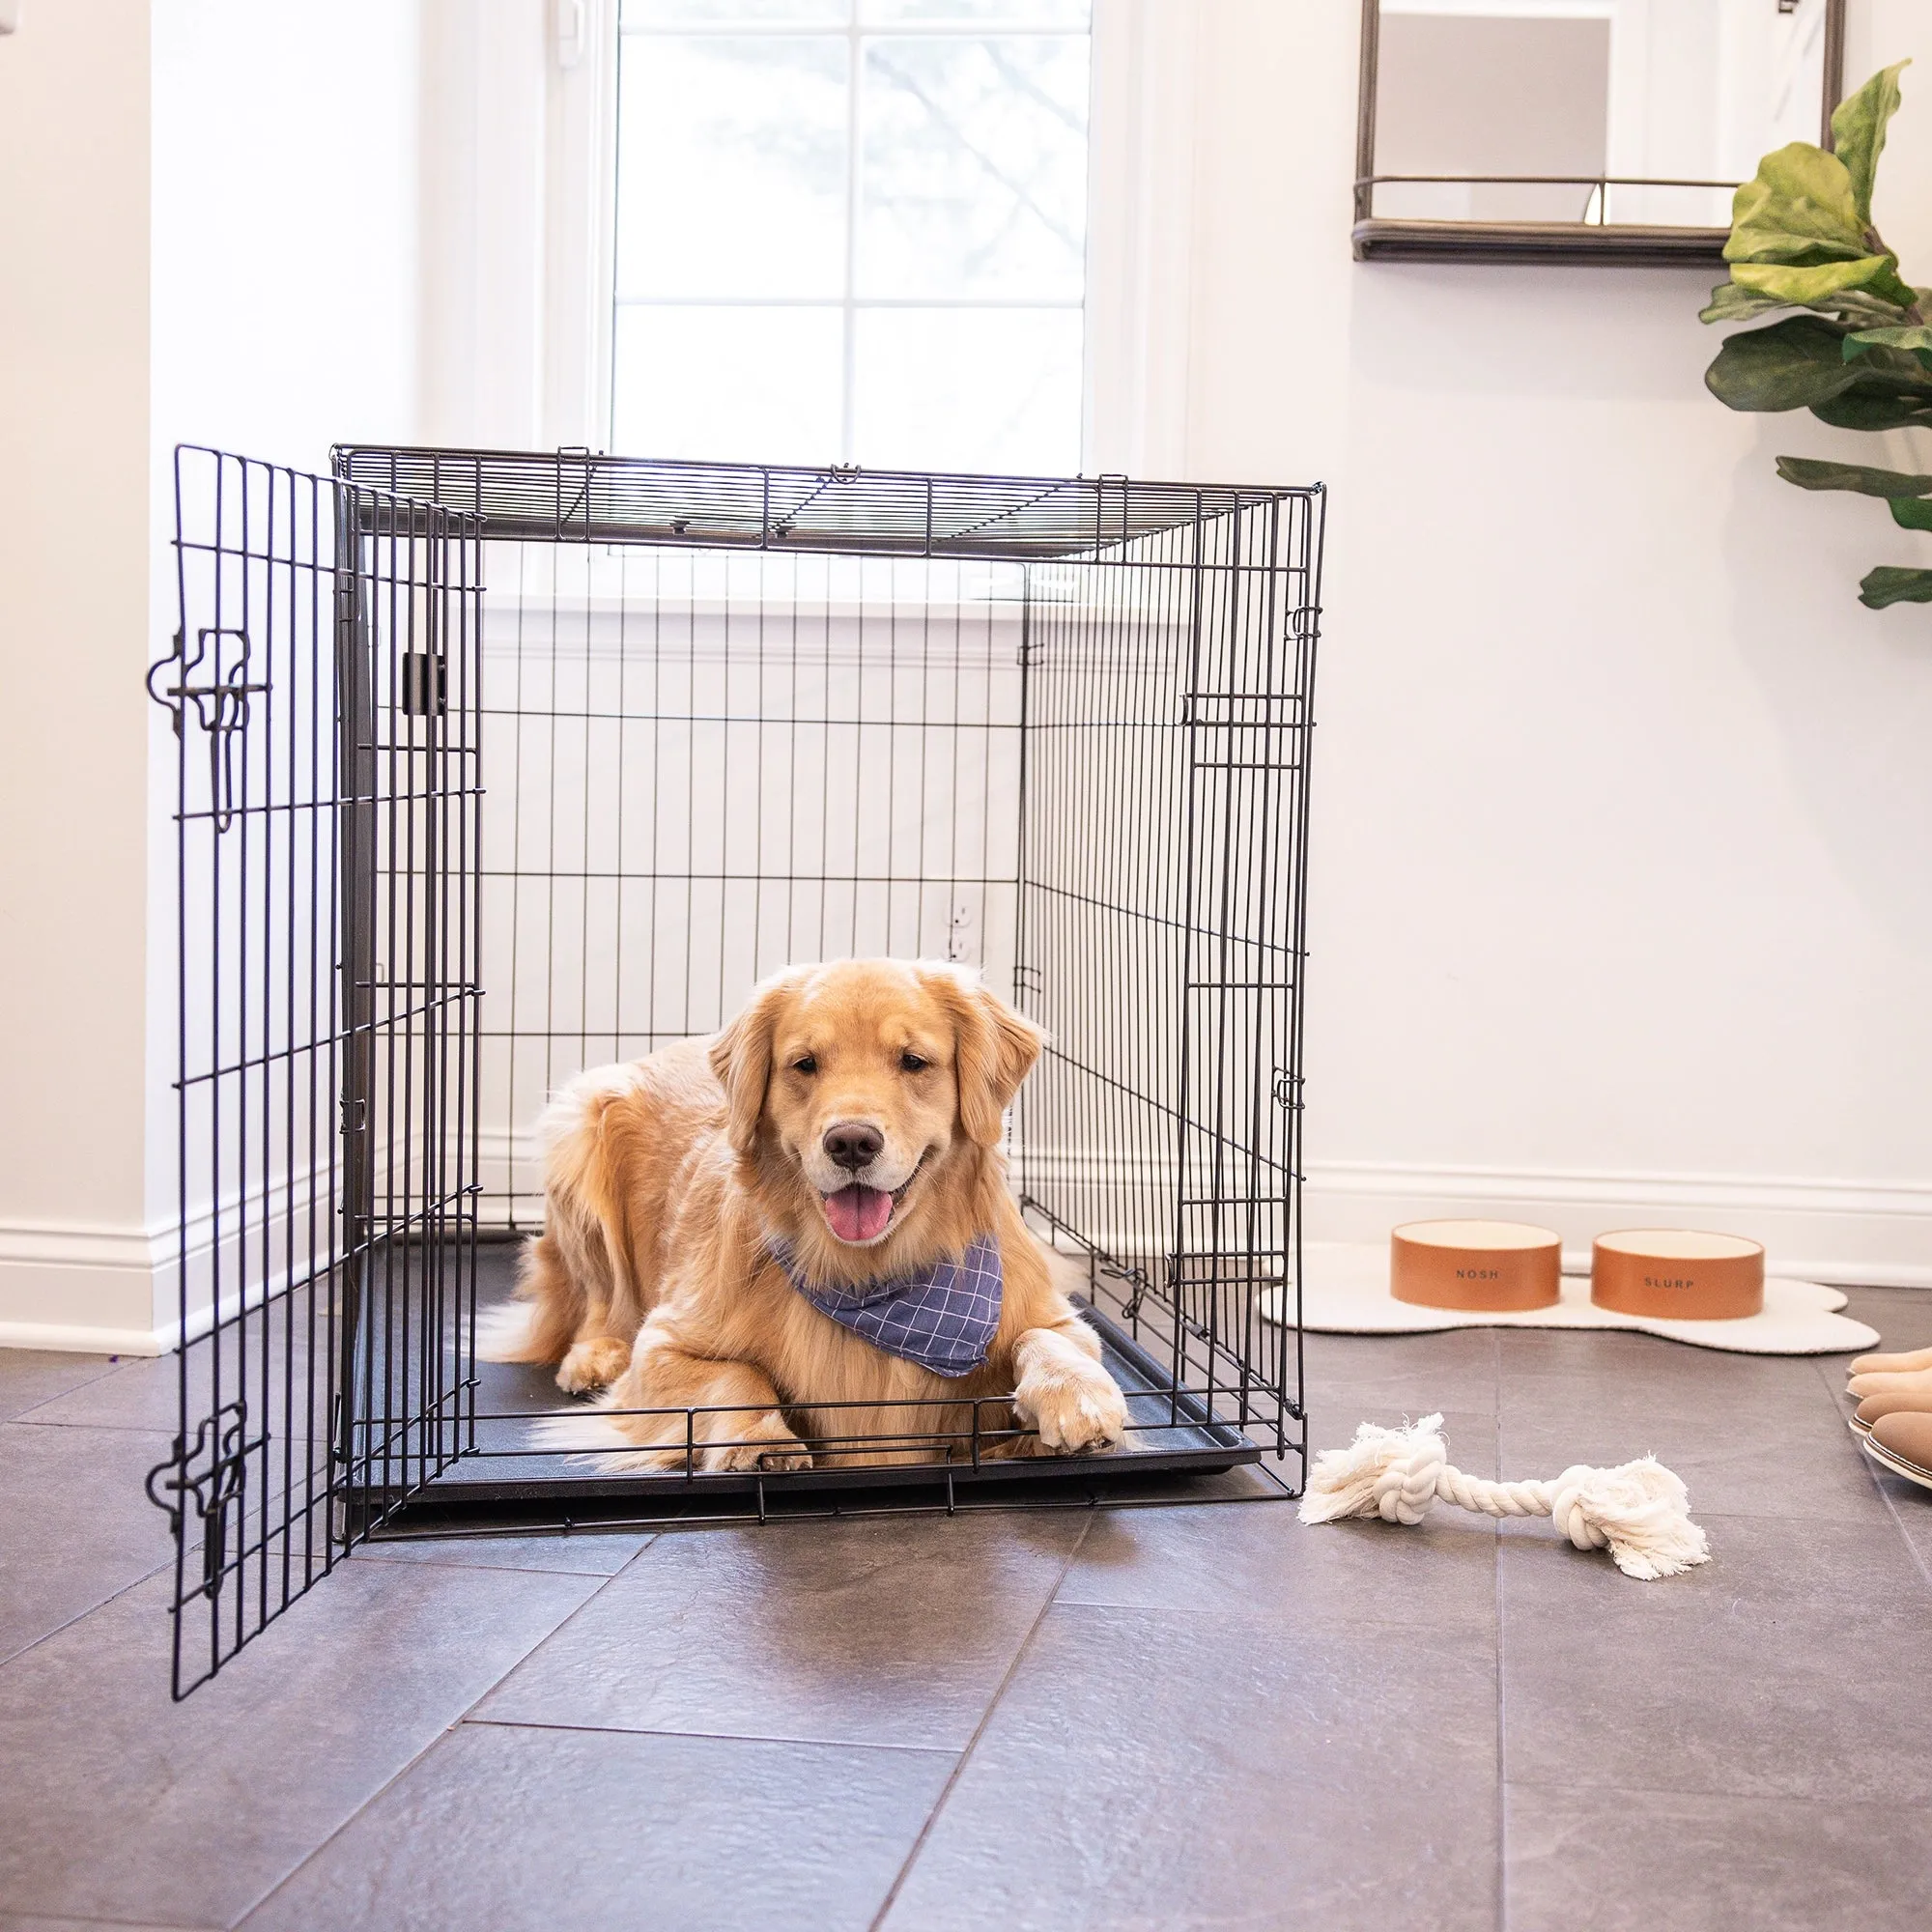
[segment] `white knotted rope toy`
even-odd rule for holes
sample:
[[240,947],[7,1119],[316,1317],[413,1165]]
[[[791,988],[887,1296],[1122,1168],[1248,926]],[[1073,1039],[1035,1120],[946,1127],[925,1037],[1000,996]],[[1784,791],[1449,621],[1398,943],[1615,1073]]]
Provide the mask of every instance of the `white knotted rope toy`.
[[1492,1482],[1470,1476],[1448,1463],[1439,1412],[1401,1430],[1361,1423],[1351,1445],[1317,1457],[1299,1512],[1302,1521],[1317,1523],[1348,1518],[1375,1517],[1407,1525],[1419,1523],[1435,1498],[1495,1518],[1549,1516],[1578,1549],[1606,1548],[1624,1574],[1646,1580],[1675,1575],[1709,1560],[1707,1537],[1689,1515],[1687,1486],[1650,1456],[1611,1468],[1573,1465],[1553,1481]]

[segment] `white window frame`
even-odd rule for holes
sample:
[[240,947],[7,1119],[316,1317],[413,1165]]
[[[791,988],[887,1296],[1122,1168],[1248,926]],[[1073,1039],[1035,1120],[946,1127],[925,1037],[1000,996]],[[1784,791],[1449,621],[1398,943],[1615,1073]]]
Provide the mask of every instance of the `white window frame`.
[[419,208],[422,266],[419,390],[422,432],[427,441],[520,448],[602,447],[607,440],[615,190],[615,0],[423,0]]
[[[609,438],[614,289],[617,0],[426,0],[423,72],[423,419],[429,440],[521,447],[607,447]],[[1170,0],[1094,0],[1081,472],[1185,477],[1192,294],[1189,268],[1198,9]]]
[[1203,9],[1167,0],[1094,0],[1094,72],[1090,121],[1089,217],[1082,468],[1088,473],[1118,473],[1148,480],[1187,480],[1188,469],[1197,53]]

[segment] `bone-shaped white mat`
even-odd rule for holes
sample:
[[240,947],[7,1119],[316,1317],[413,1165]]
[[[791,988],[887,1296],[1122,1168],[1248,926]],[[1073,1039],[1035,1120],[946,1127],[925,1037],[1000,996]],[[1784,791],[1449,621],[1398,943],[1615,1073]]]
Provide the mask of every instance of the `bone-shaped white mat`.
[[1848,1299],[1841,1292],[1822,1284],[1781,1277],[1767,1278],[1763,1312],[1748,1318],[1714,1321],[1677,1321],[1640,1317],[1596,1307],[1591,1301],[1587,1277],[1563,1277],[1559,1302],[1545,1309],[1508,1313],[1434,1309],[1397,1301],[1389,1292],[1389,1253],[1386,1244],[1306,1243],[1303,1260],[1302,1324],[1310,1331],[1365,1335],[1421,1333],[1480,1326],[1635,1330],[1704,1348],[1763,1354],[1815,1354],[1861,1351],[1879,1343],[1877,1331],[1837,1312]]

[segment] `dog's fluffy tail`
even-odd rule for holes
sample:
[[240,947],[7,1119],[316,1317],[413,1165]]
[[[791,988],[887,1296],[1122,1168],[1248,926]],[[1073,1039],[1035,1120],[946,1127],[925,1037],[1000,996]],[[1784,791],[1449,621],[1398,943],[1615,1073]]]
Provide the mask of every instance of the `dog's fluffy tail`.
[[484,1359],[502,1362],[556,1364],[562,1360],[580,1329],[587,1302],[552,1231],[527,1239],[520,1261],[514,1299],[481,1312],[478,1323],[478,1349]]
[[476,1329],[476,1353],[480,1359],[497,1363],[540,1362],[550,1359],[541,1350],[537,1331],[541,1317],[539,1308],[529,1300],[520,1298],[479,1309]]
[[[646,1472],[664,1473],[668,1463],[665,1450],[640,1450],[611,1417],[600,1411],[611,1402],[608,1394],[593,1405],[560,1409],[535,1420],[530,1426],[535,1445],[554,1454],[567,1455],[578,1467],[600,1474]],[[682,1456],[675,1458],[681,1469]]]

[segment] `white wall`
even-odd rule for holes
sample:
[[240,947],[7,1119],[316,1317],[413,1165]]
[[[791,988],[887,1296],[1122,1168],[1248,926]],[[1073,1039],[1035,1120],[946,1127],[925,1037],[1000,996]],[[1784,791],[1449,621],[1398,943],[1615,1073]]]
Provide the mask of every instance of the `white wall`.
[[[424,335],[419,213],[419,31],[415,0],[333,0],[327,6],[237,0],[153,0],[153,50],[151,634],[151,657],[166,655],[179,619],[173,552],[175,444],[198,443],[327,475],[332,442],[417,440]],[[146,1225],[155,1244],[149,1324],[164,1340],[178,1331],[182,1190],[179,1165],[177,970],[176,746],[164,712],[150,706],[151,847]],[[217,1273],[228,1295],[246,1270],[240,1256],[208,1254],[207,1174],[189,1179],[189,1299],[199,1310]],[[240,952],[231,930],[224,952],[232,972]],[[208,970],[200,951],[190,976]]]
[[[1772,454],[1862,448],[1809,419],[1729,416],[1698,383],[1716,338],[1693,322],[1705,278],[1682,272],[1353,265],[1348,256],[1356,11],[1344,0],[1222,0],[1147,22],[1167,74],[1191,75],[1191,114],[1150,87],[1127,119],[1180,147],[1185,221],[1158,197],[1125,249],[1146,313],[1113,347],[1127,380],[1158,393],[1139,428],[1144,469],[1334,486],[1317,787],[1309,1075],[1312,1232],[1373,1237],[1403,1213],[1465,1208],[1535,1213],[1578,1241],[1611,1222],[1701,1219],[1766,1235],[1784,1264],[1867,1279],[1932,1279],[1932,1026],[1925,998],[1932,946],[1932,615],[1859,609],[1857,576],[1922,550],[1864,501],[1805,497],[1774,480]],[[330,439],[417,435],[428,394],[444,436],[480,401],[471,377],[438,387],[447,290],[424,307],[417,211],[444,206],[419,166],[415,85],[448,23],[399,0],[321,8],[167,0],[133,0],[31,6],[22,33],[0,42],[0,601],[9,702],[0,712],[0,1338],[153,1345],[152,1246],[173,1210],[166,1011],[145,1005],[171,963],[148,942],[148,752],[173,753],[140,680],[169,629],[159,465],[178,435],[318,465]],[[1885,229],[1932,280],[1932,20],[1907,0],[1854,0],[1849,74],[1916,50],[1880,206]]]
[[26,8],[20,31],[0,41],[0,637],[9,695],[0,723],[0,1342],[130,1350],[156,1347],[172,1314],[164,1260],[174,1212],[171,832],[153,803],[171,799],[174,743],[142,680],[174,630],[169,461],[177,438],[323,468],[331,440],[412,436],[418,369],[417,23],[414,0],[355,0],[324,8],[214,0],[59,0]]
[[149,1327],[147,1251],[143,1231],[142,1095],[147,614],[149,64],[147,9],[141,0],[71,0],[26,9],[22,31],[0,40],[0,658],[7,700],[0,707],[0,1327],[85,1321],[138,1332]]
[[163,454],[185,439],[325,472],[332,441],[404,440],[416,430],[420,301],[417,207],[418,37],[415,0],[330,0],[328,5],[251,0],[154,0],[153,371],[155,444]]
[[[1809,418],[1731,415],[1700,386],[1719,337],[1694,320],[1713,276],[1695,271],[1353,264],[1349,249],[1356,10],[1330,0],[1222,0],[1199,13],[1186,469],[1208,479],[1325,480],[1334,490],[1318,709],[1309,1018],[1310,1232],[1369,1239],[1416,1211],[1516,1211],[1558,1227],[1573,1245],[1614,1224],[1699,1221],[1767,1237],[1776,1263],[1863,1280],[1932,1280],[1932,613],[1861,610],[1856,581],[1873,562],[1923,560],[1926,540],[1893,529],[1879,504],[1801,494],[1774,477],[1776,452],[1877,456],[1873,443]],[[1854,4],[1848,79],[1915,52],[1878,214],[1912,271],[1932,277],[1932,17],[1899,0]]]

